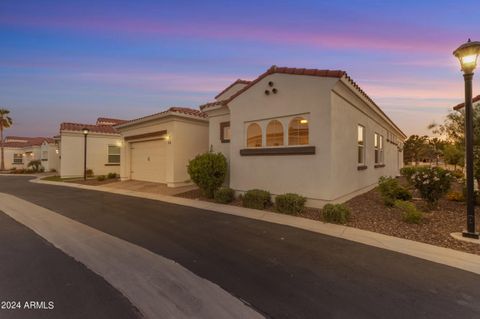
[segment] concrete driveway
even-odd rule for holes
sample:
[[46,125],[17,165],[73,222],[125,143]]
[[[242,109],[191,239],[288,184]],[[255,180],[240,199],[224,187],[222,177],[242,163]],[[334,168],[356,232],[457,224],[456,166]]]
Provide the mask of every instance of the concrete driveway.
[[25,177],[8,177],[8,183],[0,178],[0,192],[12,194],[114,236],[135,244],[177,262],[199,276],[217,284],[235,296],[244,300],[261,313],[275,318],[480,318],[480,276],[471,273],[385,250],[293,228],[161,202],[119,195],[47,185],[29,183]]

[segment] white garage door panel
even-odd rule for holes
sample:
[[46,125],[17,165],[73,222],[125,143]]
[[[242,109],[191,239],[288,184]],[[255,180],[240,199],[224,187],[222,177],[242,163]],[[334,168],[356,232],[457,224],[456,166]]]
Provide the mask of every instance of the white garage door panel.
[[135,180],[146,181],[161,183],[166,183],[166,144],[164,140],[155,140],[153,141],[149,141],[132,143],[131,156],[131,179]]

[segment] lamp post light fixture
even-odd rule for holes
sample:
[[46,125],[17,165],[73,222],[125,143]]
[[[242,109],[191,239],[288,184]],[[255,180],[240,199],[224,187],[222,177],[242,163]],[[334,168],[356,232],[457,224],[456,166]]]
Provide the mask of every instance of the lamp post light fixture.
[[469,38],[467,42],[463,44],[453,52],[453,55],[459,59],[464,76],[465,86],[465,137],[466,159],[467,207],[467,230],[461,234],[465,237],[479,239],[479,234],[475,228],[475,209],[474,186],[474,162],[473,164],[474,152],[473,125],[473,118],[472,83],[474,72],[480,52],[480,42],[476,41],[472,42]]
[[84,175],[84,180],[88,179],[87,178],[87,135],[89,134],[89,130],[88,128],[84,128],[83,127],[82,132],[84,135]]

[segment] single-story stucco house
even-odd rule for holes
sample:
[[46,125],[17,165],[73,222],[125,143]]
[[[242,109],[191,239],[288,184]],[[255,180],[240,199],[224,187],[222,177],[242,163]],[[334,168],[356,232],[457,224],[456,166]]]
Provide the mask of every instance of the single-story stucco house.
[[191,184],[190,178],[187,172],[187,162],[197,155],[208,151],[208,120],[206,114],[198,110],[181,107],[172,107],[165,111],[119,124],[114,127],[121,135],[123,142],[123,146],[121,150],[121,165],[120,176],[122,180],[136,180],[163,183],[170,187],[176,187]]
[[273,66],[253,81],[238,80],[217,96],[215,101],[199,107],[209,117],[209,149],[223,153],[229,161],[229,186],[239,193],[255,188],[267,190],[273,194],[296,193],[307,197],[309,206],[321,207],[326,203],[343,202],[375,187],[380,176],[397,176],[403,164],[403,145],[406,135],[354,81],[343,71],[290,68]]
[[113,126],[119,124],[126,122],[125,120],[106,118],[101,117],[97,119],[96,124],[68,123],[61,123],[58,139],[60,154],[60,167],[59,171],[62,178],[77,177],[83,176],[84,172],[84,149],[85,137],[83,131],[84,128],[88,129],[87,140],[87,170],[92,170],[94,175],[106,175],[110,173],[120,174],[120,154],[122,146],[122,137]]
[[43,168],[47,171],[58,170],[59,164],[58,146],[53,138],[43,137],[30,137],[9,136],[5,137],[3,145],[4,149],[5,169],[25,169],[32,160],[40,160]]

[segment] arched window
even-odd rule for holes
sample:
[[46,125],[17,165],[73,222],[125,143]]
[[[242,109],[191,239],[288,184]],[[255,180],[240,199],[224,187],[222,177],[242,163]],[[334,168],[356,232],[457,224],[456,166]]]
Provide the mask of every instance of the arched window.
[[307,145],[309,142],[309,133],[308,120],[304,118],[300,117],[295,117],[297,118],[292,119],[289,125],[288,136],[288,145]]
[[261,147],[262,145],[262,131],[260,126],[256,123],[253,123],[248,126],[247,131],[247,147]]
[[277,120],[273,120],[268,123],[266,130],[266,142],[267,146],[282,146],[284,143],[284,133],[282,124]]

